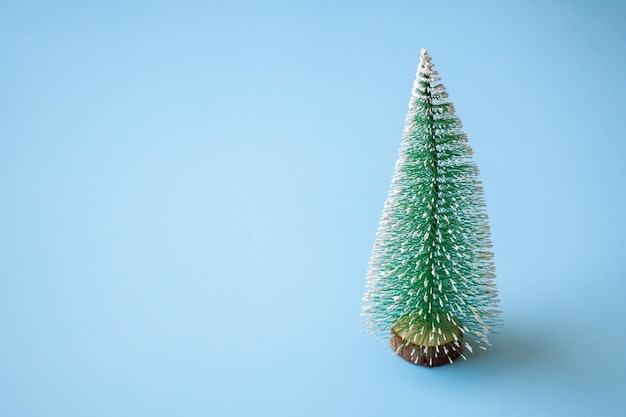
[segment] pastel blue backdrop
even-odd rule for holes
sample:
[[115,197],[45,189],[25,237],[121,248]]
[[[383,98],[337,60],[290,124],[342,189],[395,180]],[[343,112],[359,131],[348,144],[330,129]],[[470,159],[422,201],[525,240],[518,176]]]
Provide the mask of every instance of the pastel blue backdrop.
[[[626,100],[626,5],[619,1],[284,1],[1,1],[0,13],[0,416],[51,416],[377,416],[381,415],[544,416],[621,416],[626,414],[625,315]],[[422,46],[428,49],[470,138],[486,191],[504,323],[490,350],[448,367],[426,369],[408,365],[362,330],[360,311],[371,247],[395,163],[411,88]]]

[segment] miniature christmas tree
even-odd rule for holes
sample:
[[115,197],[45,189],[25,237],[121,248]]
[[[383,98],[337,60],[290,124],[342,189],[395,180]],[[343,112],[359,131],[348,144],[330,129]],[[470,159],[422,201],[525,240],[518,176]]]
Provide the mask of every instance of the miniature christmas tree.
[[497,293],[494,282],[495,272],[483,192],[476,165],[471,160],[472,151],[451,103],[446,101],[447,94],[426,50],[422,49],[403,134],[403,140],[391,185],[377,233],[368,271],[364,313],[370,332],[377,334],[391,334],[391,345],[395,352],[409,362],[426,366],[437,366],[449,363],[476,347],[484,349],[490,345],[488,336],[499,322]]

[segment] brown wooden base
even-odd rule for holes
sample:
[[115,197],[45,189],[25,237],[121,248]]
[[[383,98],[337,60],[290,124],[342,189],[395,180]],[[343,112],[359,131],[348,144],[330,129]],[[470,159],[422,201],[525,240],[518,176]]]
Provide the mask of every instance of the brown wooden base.
[[414,364],[429,367],[435,367],[453,363],[462,353],[462,335],[459,331],[458,340],[443,345],[427,346],[422,346],[414,344],[402,338],[402,336],[392,330],[390,340],[392,349],[401,357],[407,361]]

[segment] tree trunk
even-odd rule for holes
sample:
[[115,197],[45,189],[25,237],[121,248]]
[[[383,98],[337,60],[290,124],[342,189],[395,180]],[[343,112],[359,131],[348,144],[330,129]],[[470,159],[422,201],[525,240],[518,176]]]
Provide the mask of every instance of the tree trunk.
[[463,350],[462,343],[462,334],[460,329],[457,334],[457,340],[441,345],[425,346],[413,344],[402,337],[401,333],[397,332],[394,327],[391,332],[390,340],[392,349],[401,357],[407,361],[417,365],[429,367],[434,367],[452,363],[461,355]]

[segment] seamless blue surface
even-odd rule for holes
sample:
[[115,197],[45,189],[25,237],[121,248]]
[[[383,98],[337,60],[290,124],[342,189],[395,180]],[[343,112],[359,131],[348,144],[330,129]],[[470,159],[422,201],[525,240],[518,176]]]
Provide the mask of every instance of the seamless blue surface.
[[[615,1],[425,2],[132,1],[92,2],[0,1],[0,416],[325,416],[402,414],[417,415],[620,416],[626,412],[626,367],[621,350],[626,341],[624,301],[626,262],[624,256],[626,186],[625,135],[626,6]],[[504,324],[491,349],[447,367],[428,369],[410,366],[363,332],[360,311],[371,247],[395,162],[420,48],[427,48],[464,125],[481,171],[490,219]]]

